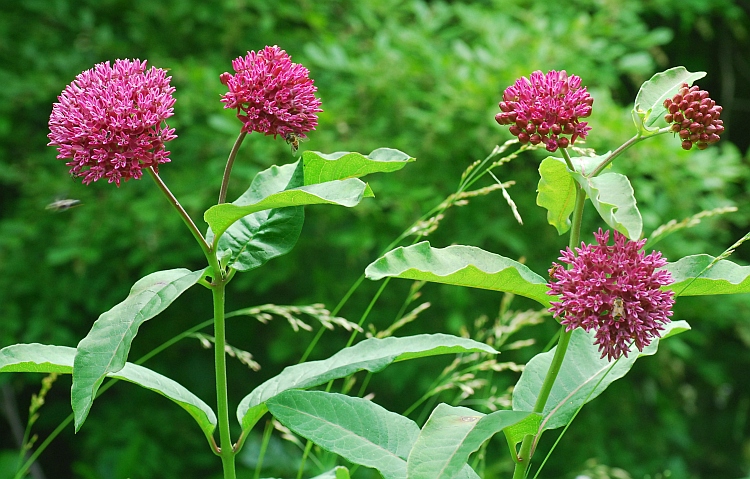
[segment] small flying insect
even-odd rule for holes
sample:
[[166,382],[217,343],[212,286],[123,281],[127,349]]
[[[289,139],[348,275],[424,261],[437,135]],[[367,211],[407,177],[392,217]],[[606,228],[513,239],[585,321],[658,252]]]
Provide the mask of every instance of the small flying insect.
[[82,205],[81,201],[76,199],[62,199],[53,202],[47,205],[45,209],[52,211],[58,212],[65,211],[72,208]]
[[299,143],[302,142],[307,141],[307,138],[303,138],[295,133],[293,132],[288,132],[284,136],[285,141],[291,146],[292,155],[296,155],[299,148]]
[[618,297],[613,300],[612,308],[611,312],[613,320],[617,321],[625,317],[625,313],[623,301],[621,298]]

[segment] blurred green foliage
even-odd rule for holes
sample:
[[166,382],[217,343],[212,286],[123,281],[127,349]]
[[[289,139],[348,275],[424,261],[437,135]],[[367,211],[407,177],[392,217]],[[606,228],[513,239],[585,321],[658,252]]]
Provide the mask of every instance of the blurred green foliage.
[[[738,1],[502,0],[435,2],[411,0],[313,1],[195,0],[29,0],[3,2],[0,26],[0,346],[24,341],[75,346],[99,315],[123,299],[136,279],[159,269],[203,267],[201,252],[149,180],[128,182],[118,189],[108,184],[83,185],[70,179],[46,139],[48,117],[57,95],[80,72],[108,59],[139,58],[171,71],[177,100],[173,122],[179,137],[171,146],[173,163],[162,166],[161,175],[199,225],[204,210],[216,201],[223,164],[240,127],[232,112],[222,110],[220,75],[238,55],[276,43],[312,71],[324,108],[318,129],[302,147],[327,152],[346,150],[367,153],[380,146],[396,147],[419,159],[399,172],[370,179],[376,197],[353,209],[311,206],[298,248],[257,271],[236,277],[229,289],[228,310],[267,303],[335,305],[364,270],[400,232],[455,189],[462,170],[511,136],[493,120],[503,88],[534,70],[565,69],[582,77],[595,99],[588,146],[602,152],[616,147],[634,134],[629,112],[637,87],[655,72],[680,64],[709,73],[702,85],[725,107],[727,139],[703,152],[683,152],[669,135],[644,142],[616,161],[615,169],[631,177],[644,218],[646,235],[672,218],[679,220],[710,208],[737,205],[738,213],[705,219],[699,226],[671,235],[658,245],[669,259],[702,252],[717,255],[748,230],[748,131],[740,127],[750,93],[746,62],[749,47],[747,6]],[[544,477],[620,477],[625,470],[634,478],[741,478],[750,474],[750,301],[739,297],[680,299],[674,317],[691,322],[691,332],[665,342],[658,355],[639,362],[631,373],[583,410],[545,467]],[[118,385],[96,404],[84,429],[73,437],[71,426],[41,457],[41,466],[59,478],[152,478],[216,477],[217,462],[184,412],[131,385]],[[538,163],[544,153],[520,157],[497,171],[500,181],[515,180],[510,192],[525,223],[519,226],[498,191],[450,211],[430,240],[435,247],[456,243],[474,245],[513,258],[520,258],[542,275],[567,241],[545,222],[545,211],[534,205]],[[229,343],[252,353],[263,369],[256,374],[237,362],[229,372],[231,407],[253,387],[299,359],[314,334],[294,331],[280,320],[264,325],[238,318],[229,322]],[[459,332],[482,315],[496,317],[500,295],[426,284],[419,299],[432,305],[398,333]],[[433,360],[397,365],[373,377],[368,389],[382,406],[401,413],[424,392],[447,363]],[[211,355],[196,341],[183,341],[148,363],[151,368],[171,376],[211,403],[214,391]],[[165,313],[142,328],[131,353],[134,358],[211,315],[209,293],[194,288]],[[294,161],[285,142],[250,134],[235,167],[228,197],[240,195],[258,170]],[[69,413],[69,378],[60,378],[48,395],[35,429],[43,438]],[[409,294],[409,283],[393,281],[368,318],[379,329],[387,329]],[[505,360],[523,363],[546,344],[556,329],[548,322],[519,333],[537,344],[507,353]],[[356,323],[380,284],[364,283],[339,314]],[[494,439],[485,454],[487,477],[500,477],[509,470],[506,445]],[[2,375],[18,396],[21,419],[40,378],[29,375]],[[311,357],[324,358],[344,346],[348,334],[340,331],[325,334]],[[57,214],[44,210],[46,204],[61,198],[81,199],[83,207]],[[0,450],[15,447],[12,435],[1,421]],[[494,376],[507,388],[518,375],[507,371]],[[602,224],[588,211],[583,231],[590,231]],[[547,434],[538,451],[548,451],[555,434]],[[733,258],[739,262],[750,259],[746,245]],[[255,459],[247,457],[245,476],[250,476]],[[517,298],[514,309],[532,306]],[[299,460],[299,449],[284,450]]]

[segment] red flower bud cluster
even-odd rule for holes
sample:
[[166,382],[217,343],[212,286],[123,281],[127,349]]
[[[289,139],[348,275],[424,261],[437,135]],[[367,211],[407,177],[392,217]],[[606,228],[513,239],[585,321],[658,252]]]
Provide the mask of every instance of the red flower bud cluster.
[[495,116],[495,120],[501,125],[511,125],[509,130],[523,144],[530,143],[534,145],[543,143],[548,151],[553,152],[559,147],[566,148],[574,143],[577,138],[585,138],[590,129],[585,121],[578,121],[591,115],[593,99],[582,85],[580,77],[568,74],[563,70],[558,72],[553,70],[545,74],[540,71],[533,72],[529,78],[522,77],[504,91],[503,101],[499,102],[500,113]]
[[724,130],[723,122],[720,118],[722,107],[718,105],[709,96],[708,91],[700,90],[698,86],[689,87],[688,84],[683,84],[679,91],[673,98],[664,100],[663,106],[669,111],[665,116],[665,121],[671,125],[671,131],[677,133],[682,140],[682,149],[689,150],[694,146],[701,150],[705,149],[710,144],[718,142],[721,134]]

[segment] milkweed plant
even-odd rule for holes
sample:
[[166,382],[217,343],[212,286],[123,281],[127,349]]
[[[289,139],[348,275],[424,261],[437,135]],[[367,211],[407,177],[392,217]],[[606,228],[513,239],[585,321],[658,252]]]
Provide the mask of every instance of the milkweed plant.
[[[550,313],[543,320],[560,323],[555,346],[528,361],[506,405],[486,414],[461,405],[438,404],[423,424],[383,408],[368,398],[330,392],[330,381],[364,370],[374,374],[394,362],[443,354],[491,357],[498,353],[491,342],[444,334],[407,336],[377,335],[354,343],[362,324],[346,323],[353,333],[349,345],[324,361],[301,361],[252,389],[238,404],[235,425],[231,425],[226,372],[227,355],[233,352],[226,339],[225,288],[237,273],[250,271],[291,250],[301,234],[305,205],[355,206],[374,194],[362,176],[399,170],[415,159],[396,149],[381,148],[369,153],[303,151],[299,160],[259,172],[239,199],[225,202],[232,169],[245,136],[253,132],[288,142],[293,155],[317,125],[322,105],[308,70],[275,45],[233,60],[232,69],[216,79],[228,88],[219,101],[239,119],[238,137],[229,155],[216,203],[203,213],[203,228],[190,217],[162,178],[160,170],[180,166],[167,148],[178,136],[168,123],[174,112],[174,88],[165,69],[148,66],[146,61],[122,59],[97,65],[77,76],[62,92],[52,107],[48,137],[72,175],[85,185],[104,180],[118,188],[148,175],[166,199],[165,209],[179,215],[205,257],[207,266],[196,271],[181,268],[154,272],[137,281],[126,298],[99,317],[77,347],[20,343],[0,349],[0,371],[72,374],[72,421],[77,432],[84,424],[96,398],[119,379],[163,395],[188,413],[221,463],[225,479],[237,478],[236,457],[259,420],[268,413],[285,428],[353,464],[375,469],[386,479],[481,478],[470,458],[491,438],[502,431],[514,467],[512,479],[522,479],[540,470],[536,447],[543,432],[569,425],[580,409],[629,371],[639,357],[656,354],[659,342],[691,328],[673,315],[673,304],[681,296],[750,292],[750,269],[726,260],[737,244],[718,257],[701,254],[669,261],[658,251],[645,251],[658,237],[645,238],[642,220],[629,178],[609,168],[614,161],[627,162],[627,149],[658,135],[674,135],[676,148],[703,149],[718,141],[724,129],[719,105],[692,83],[706,75],[678,67],[656,74],[639,89],[632,112],[634,137],[602,156],[580,146],[589,135],[597,135],[585,120],[595,113],[594,101],[580,77],[563,71],[535,71],[506,88],[494,120],[516,137],[467,169],[457,191],[399,237],[385,253],[366,268],[364,276],[372,280],[399,278],[490,290],[528,297]],[[535,272],[520,262],[472,246],[454,245],[439,249],[420,239],[433,230],[447,208],[467,198],[506,187],[499,183],[477,191],[467,189],[479,178],[511,159],[542,148],[550,154],[540,162],[537,204],[546,209],[549,224],[569,240],[547,272]],[[129,360],[129,351],[141,325],[166,309],[186,290],[196,285],[211,291],[216,396],[213,407],[176,381]],[[580,231],[586,207],[601,220],[597,231]],[[341,464],[318,478],[349,478],[351,471]],[[47,442],[23,463],[16,477],[22,477]],[[409,245],[398,245],[409,237],[418,238]],[[271,314],[261,308],[251,314]]]

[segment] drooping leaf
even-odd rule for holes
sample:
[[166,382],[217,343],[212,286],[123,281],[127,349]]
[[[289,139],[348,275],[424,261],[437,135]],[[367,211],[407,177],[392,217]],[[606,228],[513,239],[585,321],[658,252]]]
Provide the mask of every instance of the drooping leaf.
[[632,240],[640,239],[642,232],[643,224],[641,215],[637,207],[633,189],[627,177],[621,174],[612,172],[605,172],[593,178],[586,177],[575,171],[572,176],[579,183],[591,200],[593,205],[603,220],[611,227]]
[[[204,402],[184,387],[173,380],[144,367],[127,362],[119,371],[107,373],[107,377],[124,380],[153,391],[171,400],[188,412],[196,421],[208,439],[211,437],[217,425],[217,419],[212,409]],[[72,374],[77,349],[69,347],[38,344],[17,344],[0,349],[0,372],[24,372]]]
[[396,248],[369,265],[365,271],[366,278],[377,280],[387,277],[393,277],[425,281],[514,293],[534,300],[546,307],[550,306],[549,302],[551,297],[547,295],[546,280],[522,264],[507,258],[474,247],[458,245],[441,248],[432,248],[428,242],[422,242],[411,246]]
[[328,154],[312,151],[305,151],[302,155],[304,166],[304,184],[308,185],[350,178],[359,178],[368,174],[380,172],[391,172],[399,170],[416,159],[398,150],[389,148],[379,148],[367,155],[354,152],[339,152]]
[[419,427],[411,420],[398,414],[391,412],[368,400],[339,394],[313,391],[289,390],[269,399],[266,403],[270,412],[277,420],[297,434],[308,439],[324,449],[339,455],[350,462],[377,469],[385,479],[403,479],[406,475],[406,459],[419,433]]
[[394,362],[443,354],[478,352],[497,354],[495,350],[485,344],[468,339],[444,334],[424,334],[404,338],[390,337],[381,339],[371,338],[344,349],[325,360],[307,362],[285,368],[280,374],[263,383],[241,400],[237,410],[238,418],[244,430],[250,429],[267,410],[264,404],[267,400],[289,389],[302,389],[319,385],[333,379],[345,377],[359,370],[367,370],[371,372],[377,372]]
[[152,273],[135,283],[126,299],[99,317],[86,337],[82,339],[78,345],[74,365],[71,399],[75,417],[75,430],[79,429],[87,416],[99,386],[107,374],[117,372],[125,365],[131,344],[141,324],[162,312],[185,291],[205,275],[205,271],[192,272],[186,269],[174,269]]
[[498,411],[486,415],[465,407],[455,407],[444,404],[439,404],[421,430],[407,461],[407,477],[413,478],[449,479],[454,477],[465,467],[470,455],[486,441],[497,433],[528,418],[538,426],[542,415],[527,412],[515,411]]
[[364,197],[373,196],[367,184],[356,178],[338,180],[291,189],[272,194],[256,202],[240,206],[233,204],[221,204],[212,206],[204,214],[204,219],[209,225],[215,235],[220,237],[233,223],[250,214],[269,209],[319,204],[329,204],[352,207],[358,204]]
[[560,235],[568,231],[571,225],[570,216],[574,210],[575,202],[575,183],[564,163],[553,157],[549,157],[542,161],[539,168],[540,178],[538,185],[536,204],[547,210],[547,220],[549,224],[555,227]]
[[75,354],[75,348],[34,343],[29,344],[16,344],[0,349],[0,372],[18,372],[71,374],[73,369],[73,362]]
[[706,76],[705,72],[691,73],[681,66],[677,66],[656,74],[641,86],[635,100],[633,115],[637,129],[647,135],[655,129],[648,129],[664,117],[667,112],[662,103],[667,99],[673,97],[678,91],[683,83],[690,85],[695,81]]
[[[217,252],[232,251],[226,264],[238,271],[247,271],[260,267],[271,259],[288,253],[296,244],[304,224],[304,206],[288,206],[290,207],[267,209],[242,217],[231,225],[220,237],[216,248]],[[304,179],[301,165],[299,161],[292,164],[271,167],[257,174],[246,192],[231,204],[241,207],[256,203],[271,195],[290,189],[302,186]],[[214,239],[213,231],[209,228],[206,238],[210,244]]]
[[746,293],[750,292],[750,266],[740,266],[728,260],[720,260],[706,269],[716,259],[709,255],[702,254],[685,257],[673,263],[668,263],[663,269],[669,270],[675,282],[667,287],[680,296],[691,296]]
[[[572,333],[569,345],[558,376],[553,386],[543,413],[544,418],[541,425],[541,430],[554,429],[565,425],[572,417],[581,405],[594,399],[606,389],[609,384],[622,377],[628,372],[639,357],[656,354],[660,339],[654,339],[641,353],[633,346],[627,358],[623,356],[614,363],[601,358],[598,349],[594,344],[594,332],[587,333],[578,327]],[[522,411],[532,410],[557,347],[551,350],[537,355],[528,362],[513,392],[513,410]],[[690,329],[689,325],[684,321],[676,321],[668,323],[662,333],[662,339]]]
[[[575,204],[576,187],[575,182],[565,162],[562,158],[551,156],[542,161],[539,168],[540,178],[537,190],[537,204],[548,211],[547,216],[548,223],[556,228],[560,236],[568,231],[571,225],[570,216],[574,210]],[[588,156],[572,157],[571,162],[575,170],[583,176],[590,175],[600,164],[606,160],[610,153],[598,156]]]

